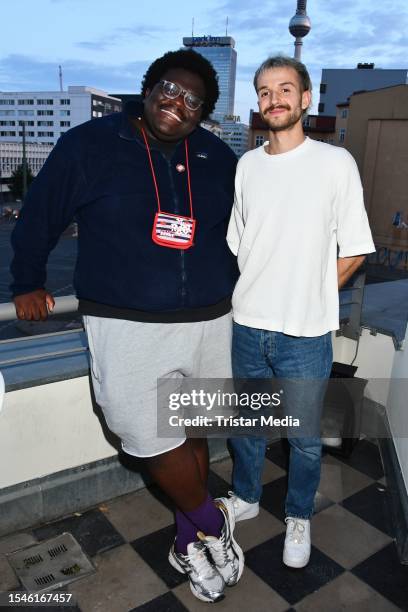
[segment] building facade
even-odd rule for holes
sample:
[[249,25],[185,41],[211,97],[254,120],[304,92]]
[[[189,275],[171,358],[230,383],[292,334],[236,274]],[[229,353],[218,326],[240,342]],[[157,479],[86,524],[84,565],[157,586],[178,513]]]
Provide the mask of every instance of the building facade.
[[376,69],[374,64],[358,64],[355,69],[323,69],[322,74],[320,88],[320,96],[318,110],[319,115],[332,116],[336,115],[336,105],[345,101],[354,93],[360,91],[368,91],[391,86],[403,84],[407,84],[407,69]]
[[69,86],[67,91],[11,92],[0,92],[0,142],[21,142],[23,122],[26,126],[26,142],[37,142],[55,145],[59,137],[69,129],[93,118],[120,111],[122,105],[120,100],[112,97],[102,91],[87,86]]
[[227,115],[220,124],[221,130],[221,138],[225,143],[229,145],[236,155],[240,158],[248,149],[249,141],[249,127],[240,121],[240,116]]
[[[5,199],[9,191],[8,184],[10,178],[12,174],[23,162],[23,147],[21,142],[0,142],[0,204],[3,204],[3,195]],[[53,144],[48,144],[31,142],[26,144],[26,157],[27,165],[31,170],[32,174],[36,176],[44,163],[53,147]]]
[[356,160],[362,177],[366,207],[375,243],[378,248],[384,247],[400,253],[408,250],[408,201],[407,196],[408,178],[408,85],[401,85],[352,95],[349,101],[346,131],[344,144]]
[[344,147],[347,132],[347,128],[349,112],[349,101],[337,104],[336,121],[335,125],[336,129],[335,140],[335,144],[338,146]]
[[223,121],[225,116],[234,115],[235,84],[236,78],[236,72],[237,54],[234,48],[235,44],[234,38],[227,36],[223,37],[203,36],[201,37],[184,37],[183,42],[184,46],[194,50],[210,61],[217,73],[220,92],[220,95],[211,117],[219,122]]

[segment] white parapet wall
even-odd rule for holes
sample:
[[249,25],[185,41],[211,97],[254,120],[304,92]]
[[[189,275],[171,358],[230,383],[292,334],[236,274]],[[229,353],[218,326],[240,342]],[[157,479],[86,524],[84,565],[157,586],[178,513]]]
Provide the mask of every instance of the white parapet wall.
[[117,450],[105,438],[101,424],[93,409],[88,376],[83,376],[78,378],[7,392],[0,418],[0,489],[42,477],[57,472],[110,457],[117,454]]
[[408,392],[408,349],[408,327],[404,343],[405,350],[396,352],[394,357],[391,375],[394,382],[390,387],[387,403],[387,413],[390,426],[394,441],[395,448],[407,492],[408,492]]

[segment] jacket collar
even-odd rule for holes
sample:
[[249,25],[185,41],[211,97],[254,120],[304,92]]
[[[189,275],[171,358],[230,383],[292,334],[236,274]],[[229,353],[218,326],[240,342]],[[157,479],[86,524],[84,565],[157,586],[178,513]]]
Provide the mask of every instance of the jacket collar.
[[127,140],[140,140],[136,129],[131,120],[142,116],[143,112],[143,103],[136,100],[130,100],[125,104],[121,114],[121,121],[119,131],[119,136]]

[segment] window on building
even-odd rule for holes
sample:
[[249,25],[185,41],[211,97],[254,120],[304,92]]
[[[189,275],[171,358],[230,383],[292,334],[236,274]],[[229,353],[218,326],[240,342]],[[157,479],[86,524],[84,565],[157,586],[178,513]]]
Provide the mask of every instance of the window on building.
[[255,146],[258,147],[263,145],[264,141],[264,136],[260,135],[257,135],[255,141]]
[[15,115],[15,111],[13,110],[0,110],[0,116],[13,116]]
[[346,132],[345,128],[340,128],[339,133],[339,142],[343,143],[345,139],[345,136]]
[[40,121],[37,121],[37,126],[46,126],[48,127],[53,126],[53,121],[49,121],[44,120]]
[[63,127],[70,127],[70,121],[60,121],[60,126]]
[[18,112],[18,116],[33,116],[34,114],[34,110],[19,110]]
[[44,131],[38,131],[38,137],[52,137],[54,136],[54,132]]
[[320,92],[321,94],[325,94],[327,90],[327,84],[323,83],[321,83],[320,86]]
[[18,101],[18,105],[32,105],[34,104],[34,100],[32,99],[19,99]]
[[38,99],[37,102],[38,105],[53,105],[54,101],[53,99]]
[[325,108],[325,104],[323,103],[319,103],[318,106],[318,111],[319,113],[323,113]]
[[34,126],[34,121],[29,120],[27,121],[21,121],[21,119],[18,123],[19,126],[25,125],[28,126]]
[[16,132],[14,131],[0,131],[0,136],[5,137],[14,137],[16,136]]
[[309,118],[308,116],[303,119],[303,126],[306,127],[310,127],[310,116]]
[[70,105],[70,99],[60,99],[60,104],[63,105]]
[[[27,137],[33,137],[35,136],[35,132],[33,131],[26,131],[25,134]],[[20,131],[19,133],[19,137],[23,137],[23,131]]]
[[37,113],[38,116],[52,116],[54,113],[54,111],[52,110],[38,110]]
[[70,110],[60,110],[60,116],[70,116]]
[[344,119],[347,118],[348,114],[348,109],[343,109],[341,113],[341,117]]
[[0,121],[0,126],[15,126],[16,121],[12,121],[8,120],[10,121]]
[[0,99],[0,105],[14,105],[15,103],[14,99]]

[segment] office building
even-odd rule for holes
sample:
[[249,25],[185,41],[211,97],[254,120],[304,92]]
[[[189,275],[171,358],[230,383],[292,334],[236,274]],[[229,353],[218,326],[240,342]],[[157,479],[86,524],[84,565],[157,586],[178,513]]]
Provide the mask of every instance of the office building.
[[[23,162],[23,147],[21,142],[5,142],[0,140],[0,206],[3,202],[3,199],[9,191],[8,184],[13,173]],[[54,145],[34,142],[26,142],[26,155],[27,165],[30,169],[33,175],[37,175],[52,149]]]
[[194,50],[202,55],[210,61],[217,73],[220,92],[219,98],[211,117],[219,122],[223,121],[225,116],[234,114],[234,106],[237,54],[234,48],[235,44],[234,38],[227,36],[221,37],[205,36],[200,37],[184,37],[183,42],[184,46]]
[[239,116],[227,115],[221,123],[220,121],[221,133],[221,138],[225,143],[229,145],[236,155],[240,158],[248,149],[248,143],[249,129],[248,125],[241,123]]
[[22,124],[26,124],[26,142],[39,142],[54,145],[60,136],[69,129],[91,119],[122,110],[121,109],[121,100],[109,96],[106,92],[84,86],[69,86],[67,91],[7,92],[0,92],[0,142],[21,142],[22,136]]
[[336,115],[336,106],[338,103],[345,102],[349,96],[358,91],[367,91],[407,83],[407,69],[377,69],[373,63],[359,63],[355,69],[323,69],[322,74],[320,88],[320,97],[318,109],[319,115],[332,116]]

